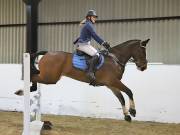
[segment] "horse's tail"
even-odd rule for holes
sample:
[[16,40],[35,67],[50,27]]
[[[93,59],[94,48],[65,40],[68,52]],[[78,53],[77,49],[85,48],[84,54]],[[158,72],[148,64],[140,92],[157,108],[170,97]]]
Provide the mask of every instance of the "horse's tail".
[[49,51],[42,51],[32,54],[31,55],[32,58],[35,59],[37,58],[35,57],[38,57],[40,55],[44,55]]
[[39,51],[41,52],[34,53],[30,55],[30,59],[31,69],[31,75],[34,74],[38,74],[41,72],[36,68],[35,63],[35,59],[40,55],[44,55],[48,52],[46,51]]

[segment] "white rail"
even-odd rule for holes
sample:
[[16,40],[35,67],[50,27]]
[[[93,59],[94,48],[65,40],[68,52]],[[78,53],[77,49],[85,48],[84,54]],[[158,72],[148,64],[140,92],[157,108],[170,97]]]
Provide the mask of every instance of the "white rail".
[[38,90],[36,94],[35,93],[33,97],[31,100],[30,85],[30,57],[29,53],[24,53],[23,59],[24,69],[24,113],[24,123],[23,134],[21,135],[39,135],[41,134],[41,130],[43,125],[43,122],[41,120],[40,101],[41,94],[40,92],[40,88],[38,88]]

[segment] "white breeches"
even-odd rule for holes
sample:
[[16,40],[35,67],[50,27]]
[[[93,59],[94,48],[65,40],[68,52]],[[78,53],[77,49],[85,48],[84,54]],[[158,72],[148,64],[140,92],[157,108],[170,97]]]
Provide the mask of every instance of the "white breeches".
[[99,54],[97,50],[91,45],[90,45],[89,41],[88,43],[78,43],[77,49],[83,52],[84,52],[89,55],[92,56],[98,55],[99,57]]

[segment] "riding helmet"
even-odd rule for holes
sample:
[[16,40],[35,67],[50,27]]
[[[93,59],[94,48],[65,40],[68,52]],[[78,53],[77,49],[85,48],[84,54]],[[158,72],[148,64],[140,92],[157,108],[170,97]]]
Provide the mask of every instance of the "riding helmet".
[[91,16],[93,16],[98,17],[95,10],[89,10],[86,16],[86,17]]

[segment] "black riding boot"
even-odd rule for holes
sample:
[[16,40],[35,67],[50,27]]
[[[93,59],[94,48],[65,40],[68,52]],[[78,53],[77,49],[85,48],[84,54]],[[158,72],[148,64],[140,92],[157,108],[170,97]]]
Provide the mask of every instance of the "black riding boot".
[[40,72],[40,71],[36,69],[34,64],[35,62],[31,57],[30,62],[31,75],[32,74],[39,74]]
[[94,74],[95,70],[95,67],[98,62],[98,56],[96,55],[94,56],[89,60],[88,61],[89,69],[88,67],[87,75],[90,81],[90,84],[93,85],[93,82],[94,84],[96,78],[95,77],[95,72]]

